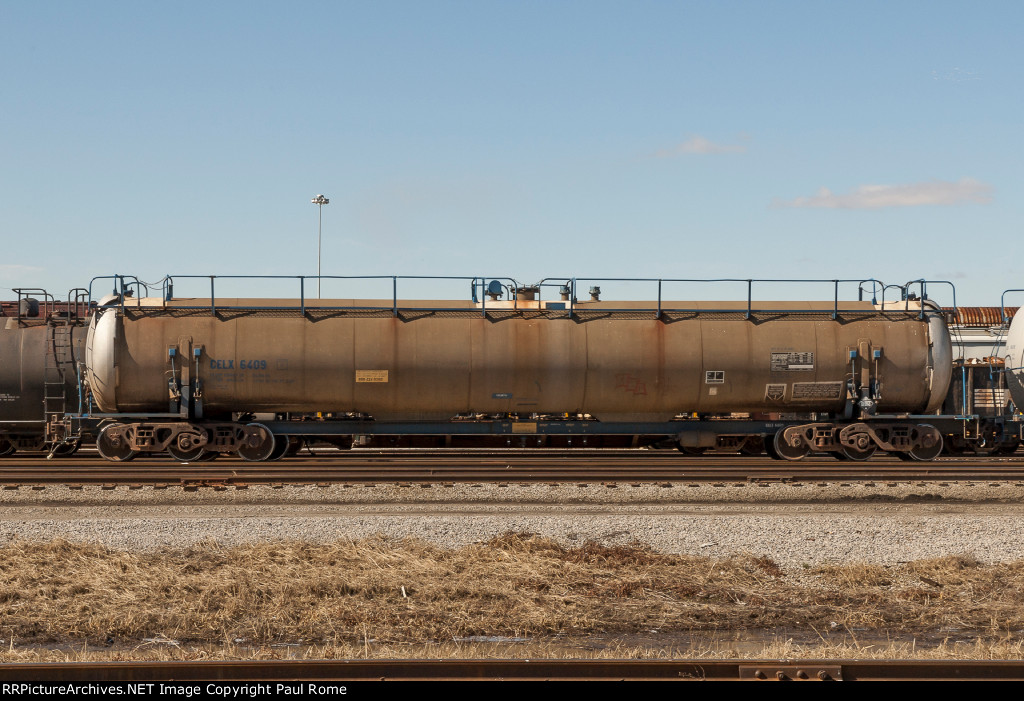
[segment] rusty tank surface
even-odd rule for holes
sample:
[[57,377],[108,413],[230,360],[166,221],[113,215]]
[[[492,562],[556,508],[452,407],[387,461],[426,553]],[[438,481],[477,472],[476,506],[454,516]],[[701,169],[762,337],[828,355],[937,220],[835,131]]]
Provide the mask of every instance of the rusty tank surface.
[[[274,434],[301,430],[248,421],[260,414],[348,417],[376,427],[402,424],[395,432],[437,431],[456,422],[507,420],[507,430],[521,435],[539,430],[536,420],[562,418],[607,427],[643,422],[674,432],[677,417],[744,413],[826,415],[847,423],[805,424],[799,432],[770,437],[782,456],[795,460],[813,449],[847,452],[861,460],[877,446],[930,458],[937,431],[870,426],[856,421],[877,416],[926,414],[940,408],[949,386],[952,354],[946,322],[938,306],[909,299],[887,303],[820,301],[795,302],[617,301],[542,301],[527,293],[513,299],[465,302],[430,300],[324,300],[148,297],[107,299],[93,317],[86,344],[86,384],[101,415],[148,416],[148,420],[111,424],[99,439],[100,452],[110,459],[127,459],[140,450],[165,450],[184,460],[213,449],[237,451],[252,460],[274,455]],[[709,440],[704,434],[683,431],[677,444],[699,446]]]

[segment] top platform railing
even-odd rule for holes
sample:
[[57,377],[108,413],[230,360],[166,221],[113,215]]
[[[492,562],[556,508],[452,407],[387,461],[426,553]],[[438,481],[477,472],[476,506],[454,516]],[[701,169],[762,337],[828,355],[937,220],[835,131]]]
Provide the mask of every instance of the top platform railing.
[[[745,319],[756,313],[830,314],[833,319],[843,312],[862,312],[864,308],[847,306],[850,300],[840,301],[840,289],[856,288],[856,302],[869,301],[873,304],[904,302],[903,309],[892,307],[888,311],[913,311],[924,317],[929,285],[948,285],[952,291],[953,309],[957,309],[955,287],[951,281],[916,279],[901,285],[888,285],[876,279],[777,279],[723,278],[705,279],[550,277],[531,285],[524,285],[509,277],[394,276],[280,276],[198,275],[168,276],[156,283],[146,283],[133,276],[113,275],[93,278],[89,287],[89,300],[93,299],[93,288],[103,281],[111,284],[122,308],[140,305],[140,298],[158,296],[169,309],[209,310],[212,314],[229,311],[295,311],[304,315],[312,311],[389,311],[395,316],[405,309],[421,312],[467,311],[466,306],[403,306],[399,289],[413,282],[438,281],[470,283],[470,302],[480,305],[480,312],[484,317],[489,311],[536,310],[542,301],[547,311],[563,310],[569,319],[584,306],[578,300],[579,293],[599,295],[603,284],[645,285],[653,306],[617,308],[601,305],[600,312],[650,313],[660,319],[666,314],[736,312],[736,307],[718,309],[666,306],[666,292],[683,285],[726,285],[738,302],[745,302]],[[308,296],[307,283],[312,281],[370,281],[390,283],[390,303],[385,305],[356,304],[350,305],[325,304]],[[217,284],[238,281],[295,281],[298,305],[219,304],[217,299],[239,299],[233,296],[218,295]],[[755,288],[795,285],[831,286],[831,304],[824,308],[800,309],[759,306],[755,296]],[[209,300],[202,296],[203,304],[188,304],[174,298],[174,283],[193,283],[198,281],[209,291]],[[555,296],[545,299],[545,294],[556,288]]]
[[1000,311],[1003,325],[1008,327],[1010,319],[1006,311],[1005,299],[1008,294],[1024,293],[1024,289],[1018,288],[1013,289],[1008,289],[1003,292],[1001,296]]
[[31,319],[56,320],[72,321],[88,314],[91,308],[87,297],[88,291],[83,288],[72,288],[68,293],[66,302],[60,299],[43,288],[11,288],[16,295],[13,318],[20,324]]

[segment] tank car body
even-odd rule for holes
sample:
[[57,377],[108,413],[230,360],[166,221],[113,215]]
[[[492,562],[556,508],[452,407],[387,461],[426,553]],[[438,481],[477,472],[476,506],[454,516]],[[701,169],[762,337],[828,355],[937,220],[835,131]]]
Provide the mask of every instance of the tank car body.
[[[245,412],[320,412],[369,414],[379,421],[446,420],[460,414],[541,413],[586,413],[601,421],[667,421],[677,414],[791,411],[843,412],[852,360],[867,356],[869,375],[886,388],[876,401],[879,412],[927,413],[941,405],[949,379],[949,339],[942,324],[919,320],[916,313],[881,314],[867,303],[841,321],[801,312],[822,307],[815,303],[771,303],[773,319],[744,320],[745,305],[725,302],[668,304],[715,311],[661,320],[642,318],[643,303],[605,302],[580,305],[571,321],[562,310],[491,311],[486,318],[471,306],[434,313],[440,302],[400,302],[402,314],[318,315],[314,306],[306,317],[273,310],[277,307],[294,307],[294,300],[220,300],[231,307],[266,307],[258,313],[177,316],[163,300],[144,299],[121,314],[109,309],[98,314],[88,337],[87,364],[93,396],[102,412],[166,412],[169,378],[186,371],[202,384],[203,413],[208,416]],[[383,301],[333,300],[325,305],[379,307],[391,304]]]
[[[284,435],[438,434],[462,431],[523,436],[555,431],[588,435],[641,433],[670,438],[682,447],[701,448],[724,432],[767,439],[769,451],[793,460],[818,449],[864,459],[877,447],[926,460],[942,448],[939,432],[905,418],[938,410],[950,382],[951,344],[943,316],[931,303],[803,302],[680,302],[544,301],[526,298],[477,302],[378,300],[163,299],[116,299],[95,313],[86,344],[87,384],[99,413],[119,421],[105,428],[97,446],[108,459],[127,459],[138,452],[167,450],[180,459],[195,459],[205,451],[236,451],[252,460],[274,457]],[[703,422],[678,420],[696,415],[724,418],[735,412],[766,414],[764,421]],[[256,423],[239,418],[266,413],[277,415],[275,421]],[[779,415],[826,416],[829,420],[778,420]],[[284,418],[297,415],[336,420],[289,422]]]

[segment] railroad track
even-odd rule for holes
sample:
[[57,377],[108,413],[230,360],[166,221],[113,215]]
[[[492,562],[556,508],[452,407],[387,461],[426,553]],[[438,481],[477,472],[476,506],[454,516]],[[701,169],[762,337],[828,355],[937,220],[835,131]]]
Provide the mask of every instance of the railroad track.
[[813,457],[799,462],[780,462],[761,457],[731,456],[686,457],[681,455],[631,451],[572,453],[560,451],[547,454],[490,451],[468,454],[464,451],[441,454],[414,451],[352,452],[297,457],[273,463],[254,463],[230,458],[184,465],[168,459],[139,460],[117,464],[79,456],[50,461],[40,458],[12,457],[0,463],[0,486],[61,484],[240,486],[259,484],[420,483],[498,482],[503,483],[729,482],[772,481],[792,482],[893,481],[1024,481],[1024,457],[952,458],[923,463],[909,463],[882,457],[858,463]]
[[265,694],[331,693],[320,685],[362,683],[378,681],[794,681],[970,681],[1024,681],[1024,661],[904,660],[659,660],[653,661],[619,660],[327,660],[319,661],[142,662],[11,664],[0,665],[0,681],[28,683],[168,683],[185,688],[200,685],[195,694],[229,697],[223,686],[242,682],[272,684]]

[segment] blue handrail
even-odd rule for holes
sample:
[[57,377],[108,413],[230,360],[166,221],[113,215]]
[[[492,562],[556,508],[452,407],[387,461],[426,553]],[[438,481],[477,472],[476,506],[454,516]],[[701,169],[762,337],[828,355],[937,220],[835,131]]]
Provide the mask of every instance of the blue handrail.
[[1008,289],[1003,292],[1001,296],[1001,304],[1000,304],[1002,324],[1006,326],[1009,321],[1005,311],[1005,296],[1010,293],[1015,293],[1024,292],[1024,289],[1018,288]]

